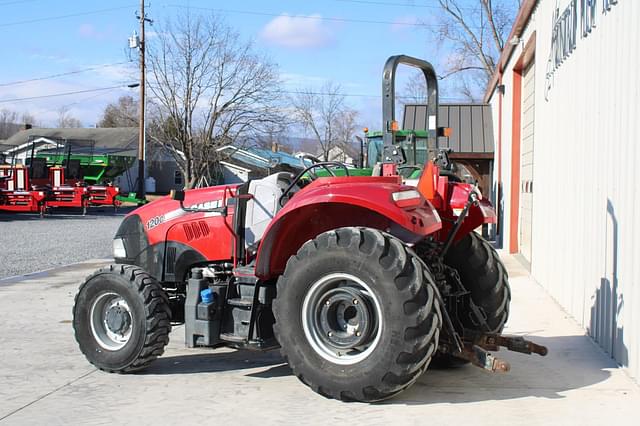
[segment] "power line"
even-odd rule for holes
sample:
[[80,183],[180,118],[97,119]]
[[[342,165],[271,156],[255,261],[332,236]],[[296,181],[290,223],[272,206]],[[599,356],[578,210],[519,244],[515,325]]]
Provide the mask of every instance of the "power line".
[[[367,5],[377,5],[399,7],[415,8],[442,9],[441,5],[429,4],[431,5],[423,4],[417,4],[388,2],[384,1],[364,0],[333,0],[337,2],[350,3],[362,4]],[[477,10],[472,7],[464,7],[460,6],[459,9],[462,10]]]
[[[306,94],[320,96],[342,96],[346,97],[367,98],[381,98],[382,95],[367,94],[359,93],[341,93],[337,94],[324,92],[311,91],[303,90],[278,90],[267,93],[274,94],[289,94],[293,95]],[[440,100],[455,101],[461,100],[460,98],[444,97],[440,96]],[[396,96],[396,99],[402,100],[403,99],[415,99],[411,96]],[[158,89],[159,85],[152,83],[148,83],[148,87],[157,87]]]
[[117,86],[113,86],[100,88],[75,91],[43,95],[22,98],[6,99],[1,99],[0,103],[4,103],[24,101],[31,100],[49,98],[65,96],[70,95],[87,93],[96,92],[128,87],[127,85],[119,85]]
[[361,23],[368,24],[383,24],[422,27],[429,27],[426,24],[414,22],[403,22],[383,21],[373,20],[326,17],[311,15],[284,15],[280,13],[259,12],[255,11],[238,10],[215,8],[196,7],[190,6],[190,7],[179,5],[168,5],[171,7],[186,9],[192,9],[226,13],[230,13],[250,15],[279,17],[282,16],[289,16],[295,18],[300,18],[316,20],[339,22]]
[[[261,12],[255,11],[213,8],[200,7],[177,5],[167,5],[174,8],[202,10],[215,12],[262,16],[300,18],[313,20],[339,22],[367,24],[378,24],[404,26],[427,28],[439,27],[441,25],[435,24],[428,24],[420,22],[386,21],[380,20],[358,19],[330,17],[325,17],[314,15],[289,15],[281,13]],[[482,30],[482,27],[472,26],[468,27],[477,30]]]
[[38,81],[56,78],[71,75],[78,74],[99,69],[126,64],[134,61],[125,61],[121,62],[102,65],[73,71],[62,73],[46,76],[23,80],[16,81],[7,83],[0,83],[0,87],[4,87],[9,86],[18,85],[30,82]]
[[440,9],[440,6],[434,5],[415,4],[403,3],[386,2],[382,1],[362,0],[333,0],[337,2],[352,3],[370,5],[378,5],[389,6],[402,7],[419,8],[423,8]]
[[0,6],[10,5],[17,4],[28,3],[36,1],[41,1],[39,0],[16,0],[12,1],[9,1],[0,3]]
[[33,23],[55,20],[63,19],[73,17],[83,16],[97,14],[119,10],[130,9],[136,6],[123,6],[111,8],[97,10],[63,15],[26,20],[7,23],[0,23],[0,28]]

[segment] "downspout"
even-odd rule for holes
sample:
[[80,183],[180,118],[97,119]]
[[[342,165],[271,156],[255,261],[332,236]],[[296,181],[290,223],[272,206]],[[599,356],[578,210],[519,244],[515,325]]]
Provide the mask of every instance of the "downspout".
[[[496,234],[499,239],[500,246],[502,247],[502,221],[503,215],[502,192],[502,150],[503,104],[504,90],[498,90],[499,96],[498,127],[498,144],[497,157],[498,167],[496,195],[496,207],[498,215],[498,218],[496,226]],[[498,83],[499,87],[504,87],[502,81],[503,74],[501,70],[500,73]]]

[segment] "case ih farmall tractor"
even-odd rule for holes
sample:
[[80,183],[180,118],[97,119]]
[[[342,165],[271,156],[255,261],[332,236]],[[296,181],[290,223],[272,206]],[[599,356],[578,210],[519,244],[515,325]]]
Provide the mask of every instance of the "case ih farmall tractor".
[[509,313],[510,293],[506,271],[494,249],[472,230],[483,224],[495,222],[494,210],[472,185],[451,182],[432,165],[427,165],[417,187],[403,185],[395,169],[404,161],[402,151],[394,145],[394,82],[397,65],[403,63],[422,69],[429,87],[430,136],[437,138],[437,79],[431,64],[402,55],[388,59],[383,72],[384,152],[381,176],[362,177],[346,176],[317,177],[316,170],[343,166],[337,162],[314,163],[295,176],[285,171],[239,185],[226,185],[179,192],[135,210],[124,219],[114,239],[115,263],[90,275],[81,286],[75,300],[73,324],[77,341],[88,360],[103,371],[124,373],[142,369],[163,353],[173,323],[184,323],[186,345],[261,350],[279,348],[298,379],[320,394],[342,400],[375,401],[389,398],[410,386],[433,362],[442,365],[471,363],[491,371],[507,371],[510,365],[488,353],[503,346],[520,352],[546,354],[546,348],[520,338],[500,335]]

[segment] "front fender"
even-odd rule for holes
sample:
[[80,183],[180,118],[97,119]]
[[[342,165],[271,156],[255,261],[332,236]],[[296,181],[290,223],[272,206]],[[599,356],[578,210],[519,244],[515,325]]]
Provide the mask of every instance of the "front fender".
[[418,206],[408,209],[397,207],[390,195],[398,191],[412,189],[401,185],[397,178],[373,177],[336,177],[318,180],[297,193],[274,218],[265,232],[258,250],[256,264],[256,275],[263,279],[271,278],[283,272],[287,261],[305,242],[328,230],[349,226],[369,227],[387,232],[408,243],[414,243],[441,229],[442,225],[439,215],[430,203],[422,198]]

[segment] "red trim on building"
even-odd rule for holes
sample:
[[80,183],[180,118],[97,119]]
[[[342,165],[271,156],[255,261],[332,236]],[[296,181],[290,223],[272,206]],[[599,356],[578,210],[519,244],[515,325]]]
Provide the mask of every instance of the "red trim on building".
[[519,248],[518,232],[519,226],[519,206],[520,184],[520,157],[522,105],[521,99],[522,87],[522,75],[519,69],[514,68],[513,73],[512,119],[512,141],[511,164],[510,206],[509,212],[510,222],[509,253],[519,253]]
[[514,24],[504,46],[497,64],[496,69],[488,85],[485,93],[484,102],[488,103],[493,93],[495,88],[499,83],[506,68],[511,56],[517,45],[513,45],[508,42],[515,37],[521,37],[522,34],[528,22],[532,15],[538,0],[524,0],[515,19]]

